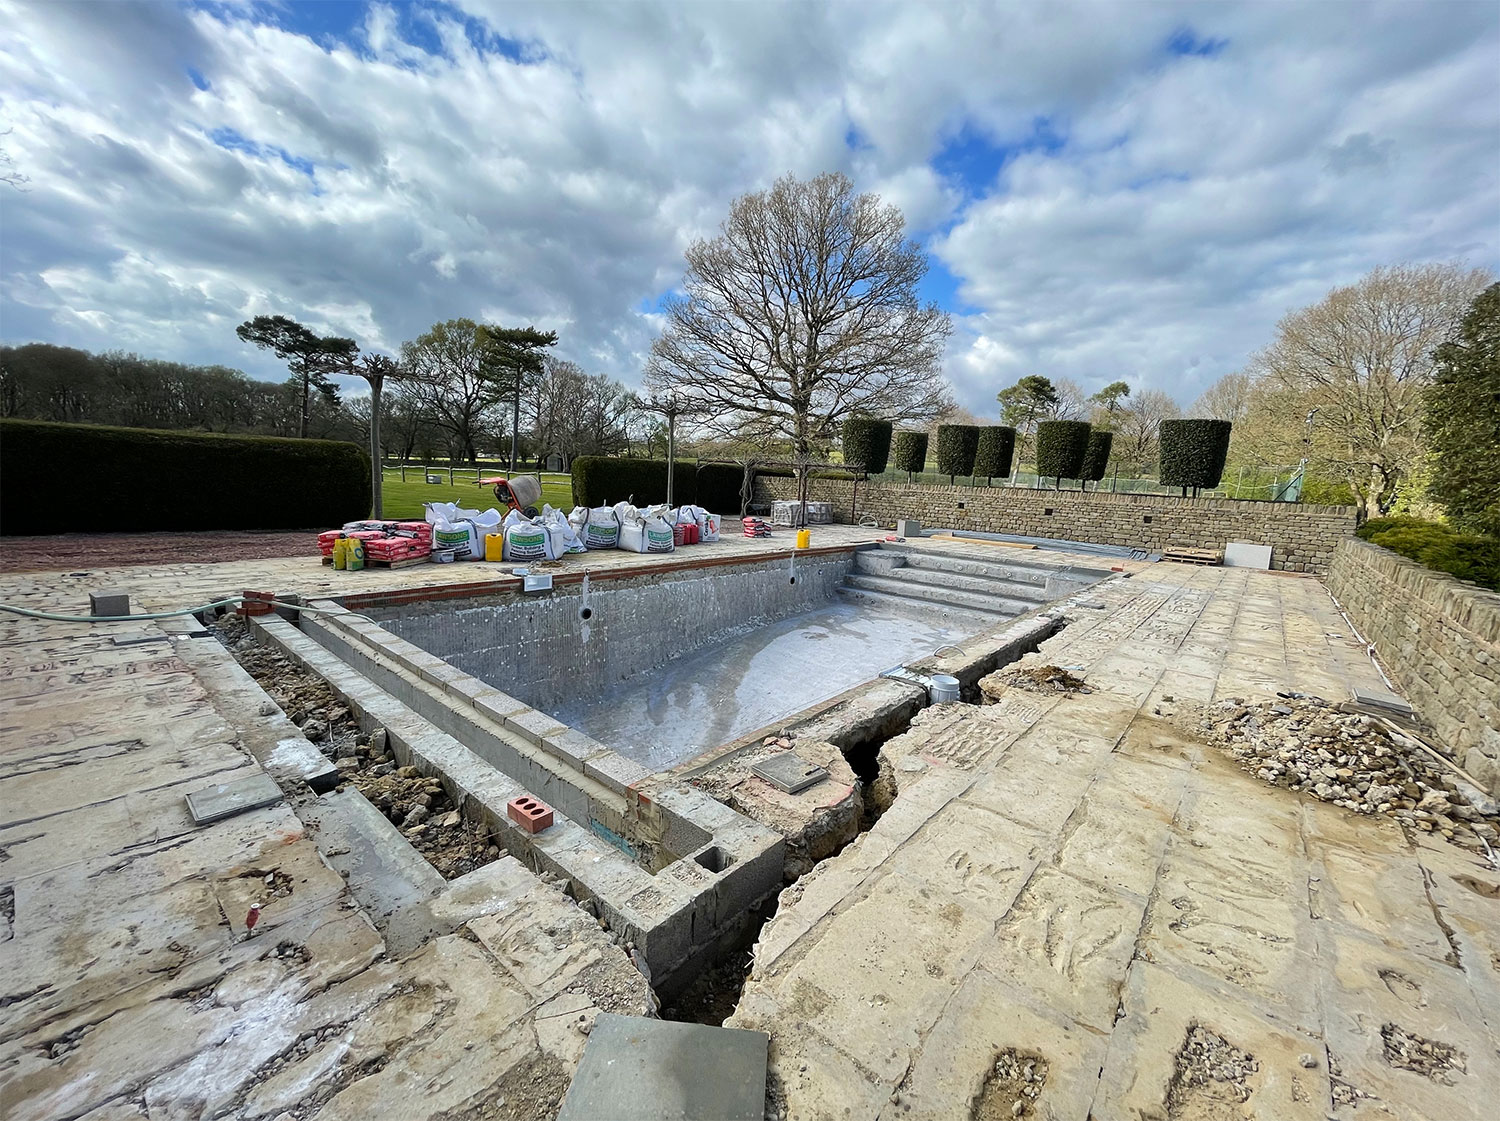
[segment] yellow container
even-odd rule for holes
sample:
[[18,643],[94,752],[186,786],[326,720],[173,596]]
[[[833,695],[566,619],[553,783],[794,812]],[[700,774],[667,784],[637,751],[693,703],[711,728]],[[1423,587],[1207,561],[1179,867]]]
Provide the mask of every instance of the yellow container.
[[347,547],[350,539],[340,537],[334,543],[332,556],[334,570],[345,570],[347,566]]
[[356,539],[348,539],[345,552],[346,568],[350,571],[359,571],[365,568],[366,553],[363,541]]
[[801,549],[806,549],[810,547],[810,530],[804,528],[798,531],[796,538],[796,548]]
[[486,534],[485,539],[485,562],[499,562],[503,560],[504,533],[497,534]]

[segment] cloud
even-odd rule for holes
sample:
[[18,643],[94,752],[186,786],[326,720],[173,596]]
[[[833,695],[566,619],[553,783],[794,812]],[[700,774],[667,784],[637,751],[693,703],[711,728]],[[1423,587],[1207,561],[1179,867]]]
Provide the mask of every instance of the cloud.
[[232,328],[254,313],[283,313],[386,350],[442,319],[465,314],[559,330],[562,356],[633,382],[660,322],[658,299],[681,281],[683,248],[714,231],[734,197],[784,174],[841,170],[900,206],[937,265],[929,292],[958,312],[946,367],[965,406],[990,413],[995,391],[1025,372],[1164,388],[1185,402],[1265,342],[1278,316],[1382,262],[1459,257],[1496,266],[1500,83],[1493,70],[1500,20],[1489,4],[1445,4],[1443,20],[1414,5],[1040,4],[1035,5],[543,3],[300,5],[23,4],[0,0],[0,130],[31,190],[5,196],[0,258],[0,332],[6,340],[35,339],[237,365],[261,376],[283,376],[275,360],[238,342]]

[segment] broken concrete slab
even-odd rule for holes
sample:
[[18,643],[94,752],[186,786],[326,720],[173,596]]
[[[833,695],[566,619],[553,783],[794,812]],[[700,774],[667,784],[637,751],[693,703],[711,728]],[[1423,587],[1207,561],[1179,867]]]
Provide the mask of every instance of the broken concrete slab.
[[680,1121],[687,1118],[713,1118],[722,1121],[760,1121],[764,1116],[768,1036],[761,1032],[604,1014],[598,1016],[557,1121]]

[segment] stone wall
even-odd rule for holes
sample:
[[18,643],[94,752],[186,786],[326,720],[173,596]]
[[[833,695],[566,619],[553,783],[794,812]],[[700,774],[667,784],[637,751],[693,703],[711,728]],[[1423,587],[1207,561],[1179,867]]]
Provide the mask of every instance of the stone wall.
[[[906,517],[917,520],[926,528],[948,528],[1052,538],[1140,548],[1155,553],[1171,547],[1221,549],[1230,541],[1272,545],[1272,568],[1325,574],[1338,543],[1352,535],[1356,523],[1355,508],[1243,500],[1000,488],[862,482],[858,485],[858,515],[871,515],[884,525]],[[817,478],[811,482],[811,498],[833,502],[835,520],[850,522],[855,499],[852,482]],[[758,503],[795,498],[795,481],[789,478],[756,476],[755,497]]]
[[1434,733],[1472,775],[1500,796],[1500,595],[1462,582],[1367,542],[1351,539],[1338,547],[1326,584],[1366,639],[1373,643],[1387,673],[1433,728]]

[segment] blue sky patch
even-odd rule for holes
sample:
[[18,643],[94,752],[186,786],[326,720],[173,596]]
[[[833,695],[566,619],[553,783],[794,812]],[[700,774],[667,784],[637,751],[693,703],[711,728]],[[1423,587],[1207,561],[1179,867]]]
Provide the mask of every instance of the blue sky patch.
[[1173,55],[1211,58],[1221,54],[1227,47],[1229,41],[1224,38],[1202,37],[1191,27],[1186,25],[1173,32],[1166,42],[1166,50]]
[[1019,142],[997,143],[983,132],[966,123],[955,136],[945,144],[931,160],[932,167],[943,177],[959,183],[969,197],[982,197],[990,193],[1004,167],[1021,154],[1036,151],[1055,153],[1065,146],[1066,140],[1053,125],[1049,117],[1041,116],[1034,119],[1030,134]]

